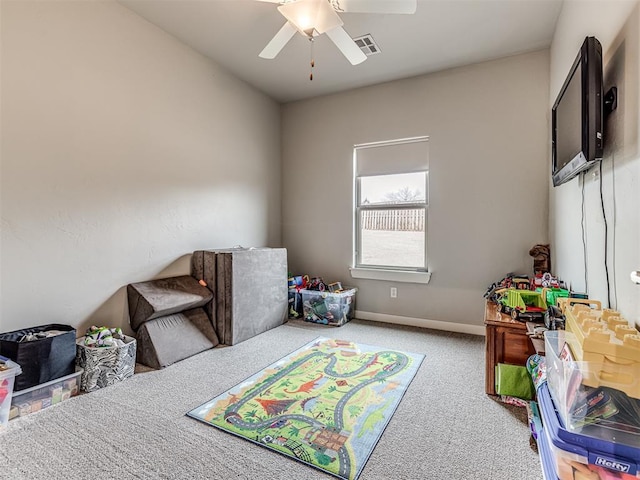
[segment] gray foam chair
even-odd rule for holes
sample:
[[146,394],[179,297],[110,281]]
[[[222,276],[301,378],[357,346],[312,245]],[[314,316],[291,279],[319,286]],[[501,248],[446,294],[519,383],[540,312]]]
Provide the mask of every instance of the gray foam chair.
[[162,368],[201,352],[214,347],[219,344],[217,336],[204,309],[199,308],[179,313],[160,317],[144,322],[137,331],[137,361],[155,369]]
[[188,275],[136,283],[127,285],[127,293],[131,328],[137,331],[139,327],[149,320],[185,311],[191,309],[206,306],[213,298],[213,294],[209,289],[199,284],[197,280]]

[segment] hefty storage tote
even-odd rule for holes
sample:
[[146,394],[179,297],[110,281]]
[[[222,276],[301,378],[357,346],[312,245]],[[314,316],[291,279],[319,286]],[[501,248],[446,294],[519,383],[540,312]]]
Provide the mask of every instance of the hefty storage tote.
[[303,311],[304,319],[307,321],[329,325],[340,326],[354,318],[355,308],[355,296],[358,288],[348,288],[338,292],[334,292],[309,290],[300,290],[302,297]]
[[10,419],[27,415],[41,410],[66,400],[78,394],[80,383],[80,377],[83,371],[81,368],[76,367],[76,372],[49,382],[14,393],[11,403]]
[[558,477],[556,473],[553,454],[549,446],[549,441],[546,437],[546,433],[542,428],[537,434],[536,440],[537,442],[539,457],[543,473],[543,480],[558,480]]
[[20,365],[23,373],[15,380],[15,392],[28,388],[71,374],[75,373],[75,352],[76,330],[72,326],[56,324],[49,324],[0,334],[0,355],[7,357]]
[[[586,435],[582,433],[572,433],[564,428],[549,391],[547,384],[543,384],[538,390],[538,398],[543,424],[543,432],[539,435],[540,453],[546,480],[576,480],[580,479],[589,480],[637,480],[640,476],[640,447],[637,436],[629,435],[621,435],[613,441]],[[635,442],[633,444],[623,443],[618,443],[618,440]]]
[[124,335],[120,335],[124,345],[120,346],[100,347],[84,346],[84,337],[77,340],[77,354],[76,363],[85,370],[81,376],[81,391],[90,392],[122,381],[134,374],[136,359],[136,338]]
[[21,374],[21,368],[19,365],[4,357],[0,357],[0,364],[2,369],[0,369],[0,432],[2,432],[8,423],[15,377]]

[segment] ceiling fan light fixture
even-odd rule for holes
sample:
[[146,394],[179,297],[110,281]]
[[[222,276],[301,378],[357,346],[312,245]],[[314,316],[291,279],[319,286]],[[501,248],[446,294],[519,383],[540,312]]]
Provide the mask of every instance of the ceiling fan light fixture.
[[344,24],[328,1],[324,0],[298,0],[293,2],[289,2],[279,6],[278,9],[283,16],[302,34],[308,37],[313,36],[315,30],[319,35]]

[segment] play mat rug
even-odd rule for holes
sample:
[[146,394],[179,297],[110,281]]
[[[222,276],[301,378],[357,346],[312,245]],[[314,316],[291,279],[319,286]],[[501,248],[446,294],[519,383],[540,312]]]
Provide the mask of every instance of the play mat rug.
[[187,415],[258,444],[286,455],[341,478],[352,480],[357,478],[423,360],[425,355],[404,352],[320,337],[254,375],[227,391],[191,411]]

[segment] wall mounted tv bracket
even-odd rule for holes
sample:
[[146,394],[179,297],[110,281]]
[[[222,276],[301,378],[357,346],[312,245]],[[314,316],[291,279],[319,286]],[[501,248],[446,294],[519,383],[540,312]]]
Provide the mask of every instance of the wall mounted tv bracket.
[[617,106],[617,87],[613,86],[606,93],[604,99],[604,103],[605,113],[608,114],[616,110]]

